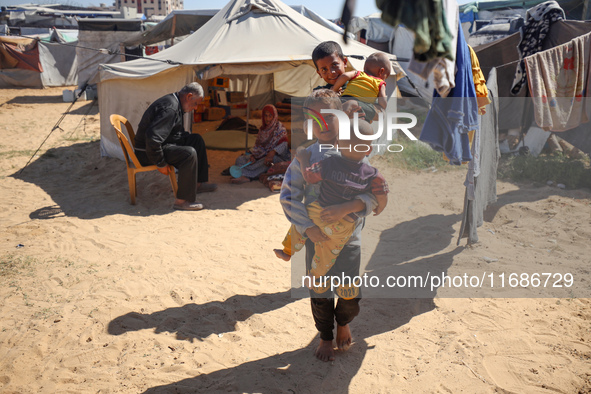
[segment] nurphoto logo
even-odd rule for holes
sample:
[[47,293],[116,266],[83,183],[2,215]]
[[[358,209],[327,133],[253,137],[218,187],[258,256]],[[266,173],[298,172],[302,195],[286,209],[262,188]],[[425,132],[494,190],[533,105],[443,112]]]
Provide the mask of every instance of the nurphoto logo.
[[[358,113],[354,113],[353,120],[353,131],[358,139],[364,141],[369,141],[363,144],[356,144],[351,147],[341,147],[330,144],[320,144],[320,150],[341,149],[353,149],[358,152],[369,152],[372,148],[380,152],[388,151],[391,152],[402,152],[403,146],[399,144],[377,143],[384,133],[386,133],[385,141],[391,141],[395,130],[400,130],[411,140],[415,141],[418,139],[408,130],[417,125],[417,119],[414,114],[401,112],[387,113],[380,112],[378,116],[378,128],[374,135],[367,135],[360,132],[358,124],[359,118]],[[321,130],[325,130],[329,127],[322,114],[332,114],[336,116],[339,124],[339,129],[338,140],[342,141],[351,139],[351,119],[344,111],[335,109],[321,109],[320,113],[310,108],[306,107],[304,109],[305,113],[309,118],[304,122],[308,140],[313,139],[313,124],[316,123]],[[409,123],[396,123],[401,119],[410,119]]]

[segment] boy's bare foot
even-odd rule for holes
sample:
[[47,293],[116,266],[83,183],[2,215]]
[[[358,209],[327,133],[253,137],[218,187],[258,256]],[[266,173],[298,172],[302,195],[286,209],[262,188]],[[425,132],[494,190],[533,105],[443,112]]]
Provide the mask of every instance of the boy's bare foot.
[[275,253],[277,257],[285,261],[290,261],[291,257],[291,256],[286,253],[281,249],[274,249],[274,253]]
[[342,351],[347,351],[350,347],[352,343],[352,337],[350,329],[348,324],[344,326],[337,325],[337,333],[336,340],[338,349]]
[[320,343],[315,352],[316,357],[320,360],[325,362],[330,361],[334,361],[335,359],[335,354],[332,341],[328,341],[320,339]]

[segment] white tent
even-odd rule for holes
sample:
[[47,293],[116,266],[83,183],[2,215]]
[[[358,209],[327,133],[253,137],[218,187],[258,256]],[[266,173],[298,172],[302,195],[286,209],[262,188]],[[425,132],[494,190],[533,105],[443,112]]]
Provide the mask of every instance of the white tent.
[[[208,22],[213,16],[219,12],[219,9],[199,9],[197,10],[174,10],[163,19],[151,30],[139,33],[123,43],[128,46],[141,45],[151,45],[168,40],[172,38],[176,39],[180,37],[188,35],[196,31]],[[343,34],[344,30],[337,25],[304,6],[292,5],[291,8],[310,19],[338,33]],[[351,34],[350,38],[355,38]]]
[[[312,50],[321,42],[331,40],[341,43],[345,55],[368,56],[376,50],[351,39],[344,45],[341,36],[298,13],[278,0],[232,0],[201,28],[180,43],[147,59],[140,59],[124,63],[100,65],[98,79],[99,104],[101,117],[101,155],[123,158],[120,147],[108,118],[114,112],[126,116],[135,127],[138,123],[145,109],[157,98],[167,93],[176,91],[185,84],[196,80],[205,85],[207,80],[221,75],[231,77],[231,90],[245,91],[249,97],[249,104],[252,109],[286,96],[306,96],[321,82],[311,59]],[[404,75],[402,69],[394,61],[394,72],[387,83],[391,95],[395,89],[397,79]],[[355,69],[363,69],[363,61],[349,57],[350,63]],[[164,63],[170,61],[179,63]]]

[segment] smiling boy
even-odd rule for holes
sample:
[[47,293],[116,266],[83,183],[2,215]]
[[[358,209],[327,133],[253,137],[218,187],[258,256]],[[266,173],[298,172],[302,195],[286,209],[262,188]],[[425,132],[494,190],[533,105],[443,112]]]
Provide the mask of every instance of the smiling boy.
[[[326,85],[316,87],[314,90],[321,89],[332,89],[340,76],[344,74],[348,61],[344,54],[340,45],[333,41],[325,41],[316,46],[312,54],[312,59],[316,67],[317,73],[326,83]],[[369,103],[359,101],[357,106],[360,118],[365,119],[369,122],[377,119],[378,113],[382,108]],[[337,93],[341,93],[346,88],[345,84]]]
[[318,74],[327,84],[316,88],[313,90],[324,88],[331,89],[339,77],[341,75],[345,72],[347,61],[339,44],[333,41],[326,41],[319,44],[314,50],[312,54],[312,59],[315,65]]

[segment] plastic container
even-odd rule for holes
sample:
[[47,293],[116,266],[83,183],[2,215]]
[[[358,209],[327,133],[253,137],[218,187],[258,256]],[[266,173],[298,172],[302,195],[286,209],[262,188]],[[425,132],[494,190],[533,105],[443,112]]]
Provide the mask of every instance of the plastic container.
[[97,99],[98,96],[96,87],[88,86],[86,89],[86,99],[88,100],[92,100]]
[[80,95],[80,98],[79,96],[78,101],[87,101],[86,90],[83,92],[81,94],[79,93],[81,92],[81,89],[76,89],[74,92],[74,96],[76,97],[80,94]]
[[72,102],[74,98],[74,92],[71,90],[63,90],[63,101],[66,102]]

